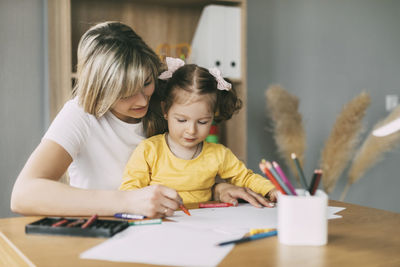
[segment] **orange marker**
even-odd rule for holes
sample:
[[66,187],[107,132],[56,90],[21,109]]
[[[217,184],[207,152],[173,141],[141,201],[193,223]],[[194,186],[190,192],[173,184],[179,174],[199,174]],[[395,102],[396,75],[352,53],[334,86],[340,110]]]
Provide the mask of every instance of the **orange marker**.
[[185,213],[189,216],[191,216],[191,215],[187,208],[182,204],[181,203],[180,207],[184,213]]

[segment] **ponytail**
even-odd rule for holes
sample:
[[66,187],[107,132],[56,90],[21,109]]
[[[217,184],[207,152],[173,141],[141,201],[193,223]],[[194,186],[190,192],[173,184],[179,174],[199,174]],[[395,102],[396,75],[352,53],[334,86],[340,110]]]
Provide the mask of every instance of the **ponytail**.
[[217,90],[217,97],[216,110],[214,119],[217,123],[228,120],[232,117],[232,115],[238,112],[242,107],[242,101],[238,98],[236,90],[232,82],[225,78],[225,80],[232,84],[232,88],[228,91],[224,90]]

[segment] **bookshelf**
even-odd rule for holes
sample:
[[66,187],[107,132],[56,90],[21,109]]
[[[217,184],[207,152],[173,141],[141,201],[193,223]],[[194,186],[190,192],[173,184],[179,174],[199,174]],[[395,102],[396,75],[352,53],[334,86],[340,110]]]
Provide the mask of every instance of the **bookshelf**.
[[128,0],[48,0],[48,33],[49,55],[49,94],[50,120],[52,120],[71,95],[71,91],[76,68],[76,55],[79,39],[86,30],[96,23],[109,20],[120,21],[132,27],[155,52],[160,43],[169,43],[173,44],[184,43],[191,43],[202,11],[204,7],[211,4],[240,7],[241,11],[241,79],[232,79],[243,102],[243,109],[229,121],[220,126],[220,141],[231,149],[241,160],[246,161],[247,139],[246,105],[247,99],[246,76],[246,20],[247,0]]

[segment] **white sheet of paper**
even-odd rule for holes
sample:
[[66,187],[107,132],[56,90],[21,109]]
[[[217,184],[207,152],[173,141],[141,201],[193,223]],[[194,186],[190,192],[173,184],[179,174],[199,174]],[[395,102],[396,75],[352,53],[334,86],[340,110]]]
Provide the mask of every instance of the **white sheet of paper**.
[[249,204],[240,204],[236,207],[218,208],[213,208],[193,209],[189,211],[193,216],[188,216],[181,211],[175,212],[174,216],[168,218],[180,223],[178,224],[189,226],[189,227],[207,229],[217,231],[222,233],[237,234],[248,232],[250,228],[276,228],[277,222],[277,208],[258,208],[254,207]]
[[[121,262],[132,262],[176,266],[216,266],[232,249],[233,245],[220,247],[215,244],[234,239],[240,238],[252,228],[277,228],[277,208],[256,208],[248,204],[241,204],[236,207],[196,209],[189,210],[193,216],[188,216],[181,211],[175,212],[174,216],[168,218],[176,222],[164,222],[159,225],[132,226],[106,241],[82,253],[80,258]],[[343,216],[334,214],[346,208],[336,207],[328,207],[328,219],[339,218]]]
[[223,234],[211,231],[191,228],[172,222],[164,222],[159,225],[132,226],[108,240],[82,253],[80,257],[84,259],[91,259],[124,262],[132,262],[162,265],[181,266],[216,266],[232,249],[234,245],[222,246],[215,245],[226,240],[240,238],[243,234],[239,236]]
[[[175,212],[174,216],[168,218],[180,223],[182,225],[186,225],[190,227],[208,229],[224,233],[236,234],[248,232],[250,228],[277,228],[277,208],[258,208],[254,207],[249,204],[240,204],[235,207],[220,208],[190,209],[192,216],[188,216],[181,211]],[[334,214],[346,208],[338,207],[333,207],[329,206],[327,211],[328,219],[341,218],[342,216]]]
[[328,209],[328,219],[332,219],[341,218],[343,217],[341,215],[337,215],[336,213],[341,211],[345,209],[344,207],[337,207],[329,206]]

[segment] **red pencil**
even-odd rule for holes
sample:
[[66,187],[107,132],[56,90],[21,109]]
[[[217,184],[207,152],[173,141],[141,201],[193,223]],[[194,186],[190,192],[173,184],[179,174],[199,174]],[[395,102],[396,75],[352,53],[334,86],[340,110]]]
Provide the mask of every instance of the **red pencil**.
[[181,203],[180,207],[184,213],[188,215],[188,216],[192,216],[191,215],[187,208],[182,204]]
[[199,208],[213,208],[224,207],[228,207],[235,206],[231,203],[200,203],[199,206]]
[[260,162],[259,166],[260,168],[273,184],[282,194],[287,195],[287,194],[279,184],[276,180],[274,176],[272,174],[268,169],[266,165],[266,161],[264,159]]
[[97,214],[94,214],[91,218],[86,221],[81,227],[83,229],[87,228],[88,227],[96,221],[98,216]]

